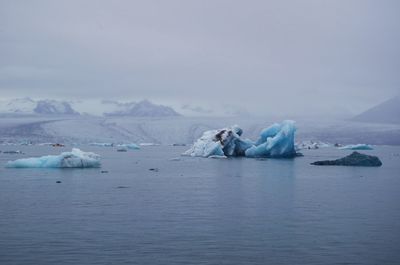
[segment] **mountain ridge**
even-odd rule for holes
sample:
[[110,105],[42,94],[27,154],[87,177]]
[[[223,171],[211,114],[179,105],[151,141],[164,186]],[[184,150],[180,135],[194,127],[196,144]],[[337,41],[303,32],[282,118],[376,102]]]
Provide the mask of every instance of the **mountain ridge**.
[[47,99],[39,100],[35,100],[28,97],[23,98],[18,98],[7,101],[0,101],[0,114],[10,115],[80,115],[80,113],[74,110],[68,102],[64,101],[53,100]]
[[354,121],[362,122],[379,123],[387,123],[400,124],[400,95],[398,95],[385,101],[357,115],[350,120]]
[[[171,107],[166,106],[162,105],[158,105],[153,103],[148,100],[143,100],[136,103],[132,102],[123,104],[119,103],[118,104],[119,107],[125,107],[121,110],[118,110],[113,112],[103,113],[104,116],[121,116],[144,117],[170,117],[183,116],[177,112]],[[113,103],[116,104],[118,103]]]

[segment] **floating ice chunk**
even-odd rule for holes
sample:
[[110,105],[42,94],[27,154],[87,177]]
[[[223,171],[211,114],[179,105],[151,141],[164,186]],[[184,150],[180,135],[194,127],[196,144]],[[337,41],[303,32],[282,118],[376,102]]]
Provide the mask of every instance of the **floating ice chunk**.
[[236,125],[231,127],[217,130],[212,130],[204,132],[202,136],[196,141],[190,149],[186,151],[183,155],[194,156],[208,157],[213,156],[227,156],[244,155],[245,149],[252,145],[240,139],[240,135],[242,134],[242,130]]
[[373,149],[370,145],[364,144],[357,144],[355,145],[347,145],[339,148],[339,149],[344,150],[373,150]]
[[94,153],[90,152],[84,152],[77,148],[73,148],[71,152],[64,152],[59,155],[51,155],[39,157],[28,158],[20,159],[13,161],[9,161],[6,165],[6,167],[13,168],[91,168],[100,167],[100,156]]
[[99,143],[95,142],[93,143],[88,144],[92,146],[109,147],[113,147],[115,145],[112,143]]
[[294,138],[296,129],[293,121],[286,120],[280,124],[275,124],[266,129],[262,130],[260,137],[255,146],[253,146],[246,150],[245,155],[248,157],[292,157],[296,156],[296,153],[294,143]]
[[236,125],[226,129],[212,130],[204,132],[202,136],[196,141],[190,149],[186,151],[183,155],[208,157],[215,156],[237,156],[260,157],[292,157],[297,155],[294,146],[294,135],[296,130],[293,121],[285,121],[280,124],[277,123],[261,131],[260,137],[255,143],[248,139],[244,140],[240,138],[243,130]]
[[138,145],[134,143],[130,143],[126,144],[121,144],[117,145],[117,147],[129,149],[135,150],[140,149],[139,145]]
[[296,144],[296,148],[297,150],[306,149],[315,149],[326,148],[331,146],[331,144],[326,143],[319,141],[314,141],[310,140],[312,141],[304,141],[300,143]]
[[213,156],[209,156],[208,158],[215,159],[225,159],[228,157],[226,156],[212,155]]

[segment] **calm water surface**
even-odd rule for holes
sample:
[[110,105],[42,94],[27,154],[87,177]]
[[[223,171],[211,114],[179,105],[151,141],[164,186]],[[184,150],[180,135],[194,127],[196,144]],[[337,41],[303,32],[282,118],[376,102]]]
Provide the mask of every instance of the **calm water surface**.
[[157,146],[121,153],[112,148],[82,147],[84,151],[93,151],[102,155],[102,169],[8,169],[3,167],[6,161],[24,157],[56,154],[68,149],[31,146],[22,147],[0,146],[0,151],[22,149],[26,155],[0,154],[0,264],[223,264],[400,264],[400,147],[380,147],[364,153],[379,155],[384,165],[380,168],[334,167],[320,167],[308,165],[312,161],[342,157],[350,152],[331,148],[305,151],[303,157],[285,160],[225,159],[208,159],[179,157],[186,147]]

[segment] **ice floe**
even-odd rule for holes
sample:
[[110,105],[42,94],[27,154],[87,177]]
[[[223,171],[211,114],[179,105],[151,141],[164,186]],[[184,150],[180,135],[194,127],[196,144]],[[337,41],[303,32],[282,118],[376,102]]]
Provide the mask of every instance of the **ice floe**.
[[20,159],[13,161],[9,161],[6,165],[6,167],[13,168],[95,168],[101,166],[100,160],[100,156],[94,153],[90,152],[84,152],[77,148],[73,148],[71,152],[64,152],[59,155],[50,155],[39,157],[26,158]]
[[367,144],[357,144],[355,145],[347,145],[339,148],[339,149],[344,150],[373,150],[372,146],[371,146]]

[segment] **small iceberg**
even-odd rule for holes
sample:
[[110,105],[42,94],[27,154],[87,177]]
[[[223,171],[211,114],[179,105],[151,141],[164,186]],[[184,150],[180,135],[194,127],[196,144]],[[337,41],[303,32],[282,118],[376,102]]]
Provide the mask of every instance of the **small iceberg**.
[[372,146],[365,144],[358,144],[354,145],[347,145],[339,148],[339,149],[344,150],[373,150]]
[[39,157],[28,158],[20,159],[13,161],[9,161],[6,165],[6,167],[11,168],[96,168],[101,166],[100,160],[100,156],[94,153],[90,152],[84,152],[77,148],[73,148],[71,152],[64,152],[59,155],[51,155]]
[[280,124],[276,123],[262,131],[258,140],[254,142],[248,139],[240,139],[243,131],[239,126],[235,125],[231,127],[217,130],[212,130],[204,132],[202,136],[194,143],[192,147],[183,154],[188,156],[215,157],[243,156],[250,157],[274,157],[278,158],[285,157],[293,157],[297,155],[295,150],[294,139],[296,129],[294,125],[294,121],[284,121]]
[[315,141],[311,140],[312,141],[304,141],[296,144],[296,148],[297,150],[301,150],[305,149],[312,150],[323,148],[327,148],[331,146],[332,145],[324,142],[319,141]]
[[138,145],[134,143],[130,143],[126,144],[120,144],[116,146],[122,149],[123,148],[127,149],[136,150],[140,149],[139,145]]

